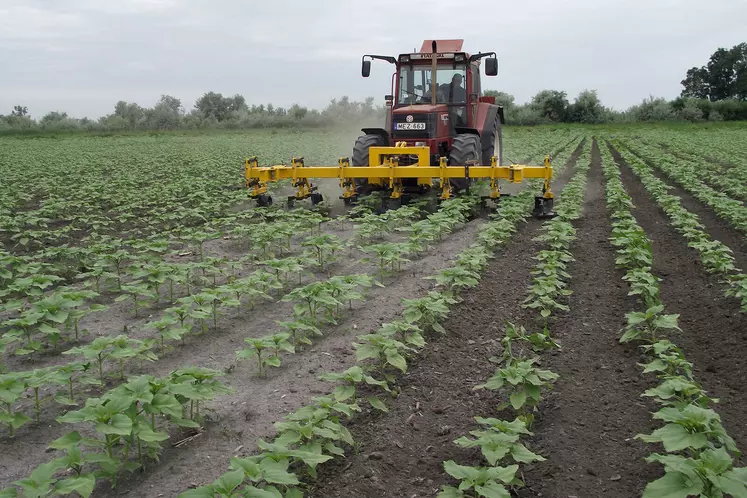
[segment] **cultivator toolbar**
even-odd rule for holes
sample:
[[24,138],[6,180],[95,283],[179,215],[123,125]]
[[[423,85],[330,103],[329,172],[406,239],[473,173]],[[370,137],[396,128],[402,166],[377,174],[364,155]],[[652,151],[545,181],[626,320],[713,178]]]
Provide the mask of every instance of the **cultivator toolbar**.
[[[338,178],[343,192],[340,197],[347,205],[352,204],[361,194],[355,180],[365,179],[367,184],[375,189],[388,192],[391,199],[401,199],[405,191],[402,180],[416,180],[420,192],[432,191],[434,187],[441,187],[439,199],[444,200],[456,196],[451,180],[466,180],[468,185],[471,179],[488,179],[490,193],[482,199],[498,200],[501,196],[499,181],[503,180],[512,183],[521,183],[527,179],[543,179],[542,195],[535,197],[534,216],[542,218],[553,217],[553,195],[550,186],[553,171],[549,155],[542,166],[536,166],[515,164],[507,166],[498,165],[496,156],[492,157],[490,166],[474,165],[448,165],[447,157],[440,157],[438,166],[432,166],[429,147],[398,144],[394,146],[369,147],[369,166],[351,166],[349,158],[339,158],[337,166],[310,166],[305,164],[303,157],[293,158],[290,165],[277,165],[260,167],[256,156],[245,159],[246,186],[250,189],[249,196],[257,200],[259,207],[272,205],[272,198],[268,192],[268,183],[291,179],[291,185],[297,189],[296,194],[288,197],[289,202],[310,198],[313,205],[323,201],[322,195],[309,180],[313,178]],[[409,164],[416,158],[414,164],[399,165],[401,158],[408,158]]]

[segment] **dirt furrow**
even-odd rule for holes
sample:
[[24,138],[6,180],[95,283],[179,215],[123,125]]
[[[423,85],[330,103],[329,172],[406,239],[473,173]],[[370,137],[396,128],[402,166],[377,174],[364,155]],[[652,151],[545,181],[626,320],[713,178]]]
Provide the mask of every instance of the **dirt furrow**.
[[427,339],[430,343],[411,364],[401,383],[402,392],[387,415],[374,414],[362,416],[348,425],[355,439],[361,443],[360,455],[348,455],[345,459],[322,468],[318,484],[309,496],[316,498],[363,496],[394,497],[434,496],[440,485],[447,482],[442,463],[446,459],[468,461],[475,453],[458,448],[452,441],[475,427],[474,415],[491,416],[498,402],[493,392],[473,392],[472,387],[490,376],[496,366],[487,359],[501,351],[500,343],[506,320],[521,321],[528,314],[519,307],[530,278],[529,271],[533,262],[528,256],[540,249],[540,243],[531,240],[537,233],[541,222],[532,220],[515,234],[511,244],[501,252],[485,272],[478,286],[464,294],[464,302],[456,306],[444,326],[448,333],[443,336],[432,336]]
[[[473,416],[494,414],[499,401],[494,393],[473,391],[473,386],[482,382],[493,373],[496,365],[487,359],[501,351],[500,341],[507,321],[522,323],[531,315],[520,306],[530,281],[530,270],[534,262],[530,257],[540,249],[542,243],[531,240],[537,235],[541,222],[533,219],[521,225],[509,245],[500,252],[486,270],[477,286],[463,294],[464,301],[453,308],[444,326],[448,334],[441,336],[430,335],[425,348],[411,363],[401,381],[402,391],[388,414],[370,413],[355,418],[348,424],[353,436],[360,445],[360,451],[321,467],[318,481],[309,494],[310,498],[359,497],[403,497],[434,496],[448,478],[443,469],[443,460],[451,459],[479,465],[479,453],[459,448],[452,441],[476,427]],[[560,191],[572,174],[572,166],[581,151],[577,149],[564,172],[556,182],[556,190]]]
[[[688,247],[685,238],[675,231],[665,213],[654,202],[639,180],[621,158],[618,152],[611,147],[613,155],[621,168],[623,182],[636,207],[634,214],[638,222],[652,240],[654,266],[652,273],[661,277],[661,299],[667,306],[668,313],[680,314],[679,325],[683,332],[672,338],[683,350],[685,355],[694,365],[694,376],[710,394],[722,400],[715,408],[722,418],[726,429],[743,451],[747,448],[747,425],[744,418],[744,410],[747,405],[747,392],[744,388],[747,377],[747,316],[739,311],[738,301],[725,297],[717,278],[708,274],[702,266],[698,252]],[[694,210],[700,217],[703,210]]]
[[569,266],[571,290],[570,313],[561,316],[551,328],[553,336],[561,342],[562,350],[543,356],[543,365],[561,376],[547,394],[545,404],[533,427],[534,437],[530,439],[547,461],[526,467],[525,478],[527,487],[518,493],[523,497],[547,496],[554,497],[576,496],[580,498],[639,496],[646,482],[654,477],[654,470],[641,459],[649,453],[643,443],[631,439],[638,433],[653,430],[650,412],[655,407],[640,396],[651,384],[642,377],[637,363],[640,359],[635,346],[618,344],[619,330],[625,322],[625,313],[634,308],[634,300],[628,297],[622,273],[615,268],[615,249],[609,242],[611,227],[605,200],[604,180],[598,146],[594,141],[582,217],[574,223],[578,236],[570,248],[575,260]]

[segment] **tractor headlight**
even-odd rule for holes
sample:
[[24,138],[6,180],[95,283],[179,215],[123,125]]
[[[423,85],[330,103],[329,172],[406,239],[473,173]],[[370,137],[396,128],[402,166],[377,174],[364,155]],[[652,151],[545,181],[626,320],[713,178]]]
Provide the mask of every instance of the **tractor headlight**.
[[425,142],[415,142],[415,146],[425,146],[428,144]]

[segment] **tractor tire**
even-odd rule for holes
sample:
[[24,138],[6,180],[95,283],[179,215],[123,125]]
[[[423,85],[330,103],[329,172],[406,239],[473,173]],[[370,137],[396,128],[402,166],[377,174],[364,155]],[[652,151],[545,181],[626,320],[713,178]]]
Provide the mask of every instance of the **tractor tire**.
[[498,166],[503,166],[503,151],[502,136],[501,121],[499,116],[496,116],[494,124],[490,133],[486,135],[482,143],[482,165],[489,166],[493,155],[497,155],[497,162]]
[[[352,157],[351,166],[362,167],[369,167],[369,148],[372,146],[388,146],[389,144],[381,135],[373,134],[368,134],[358,137],[354,145]],[[372,189],[368,188],[368,180],[364,178],[356,178],[354,181],[356,189],[360,194],[365,195],[369,193]]]
[[[474,134],[457,134],[454,138],[449,156],[449,164],[459,166],[479,164],[481,158],[480,137]],[[473,180],[471,178],[469,181],[465,178],[452,178],[450,181],[452,188],[458,191],[466,190],[468,186]]]

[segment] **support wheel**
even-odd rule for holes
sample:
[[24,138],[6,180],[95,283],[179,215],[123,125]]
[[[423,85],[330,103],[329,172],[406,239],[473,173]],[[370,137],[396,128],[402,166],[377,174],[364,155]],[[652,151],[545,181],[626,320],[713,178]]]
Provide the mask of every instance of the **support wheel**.
[[[449,165],[463,166],[473,164],[479,164],[481,156],[480,137],[473,134],[466,133],[456,135],[453,141],[449,157]],[[468,186],[473,180],[471,178],[469,181],[465,178],[454,178],[450,180],[452,188],[458,191],[466,190]]]
[[257,203],[259,207],[267,207],[271,206],[273,202],[272,197],[268,194],[261,194],[257,199]]

